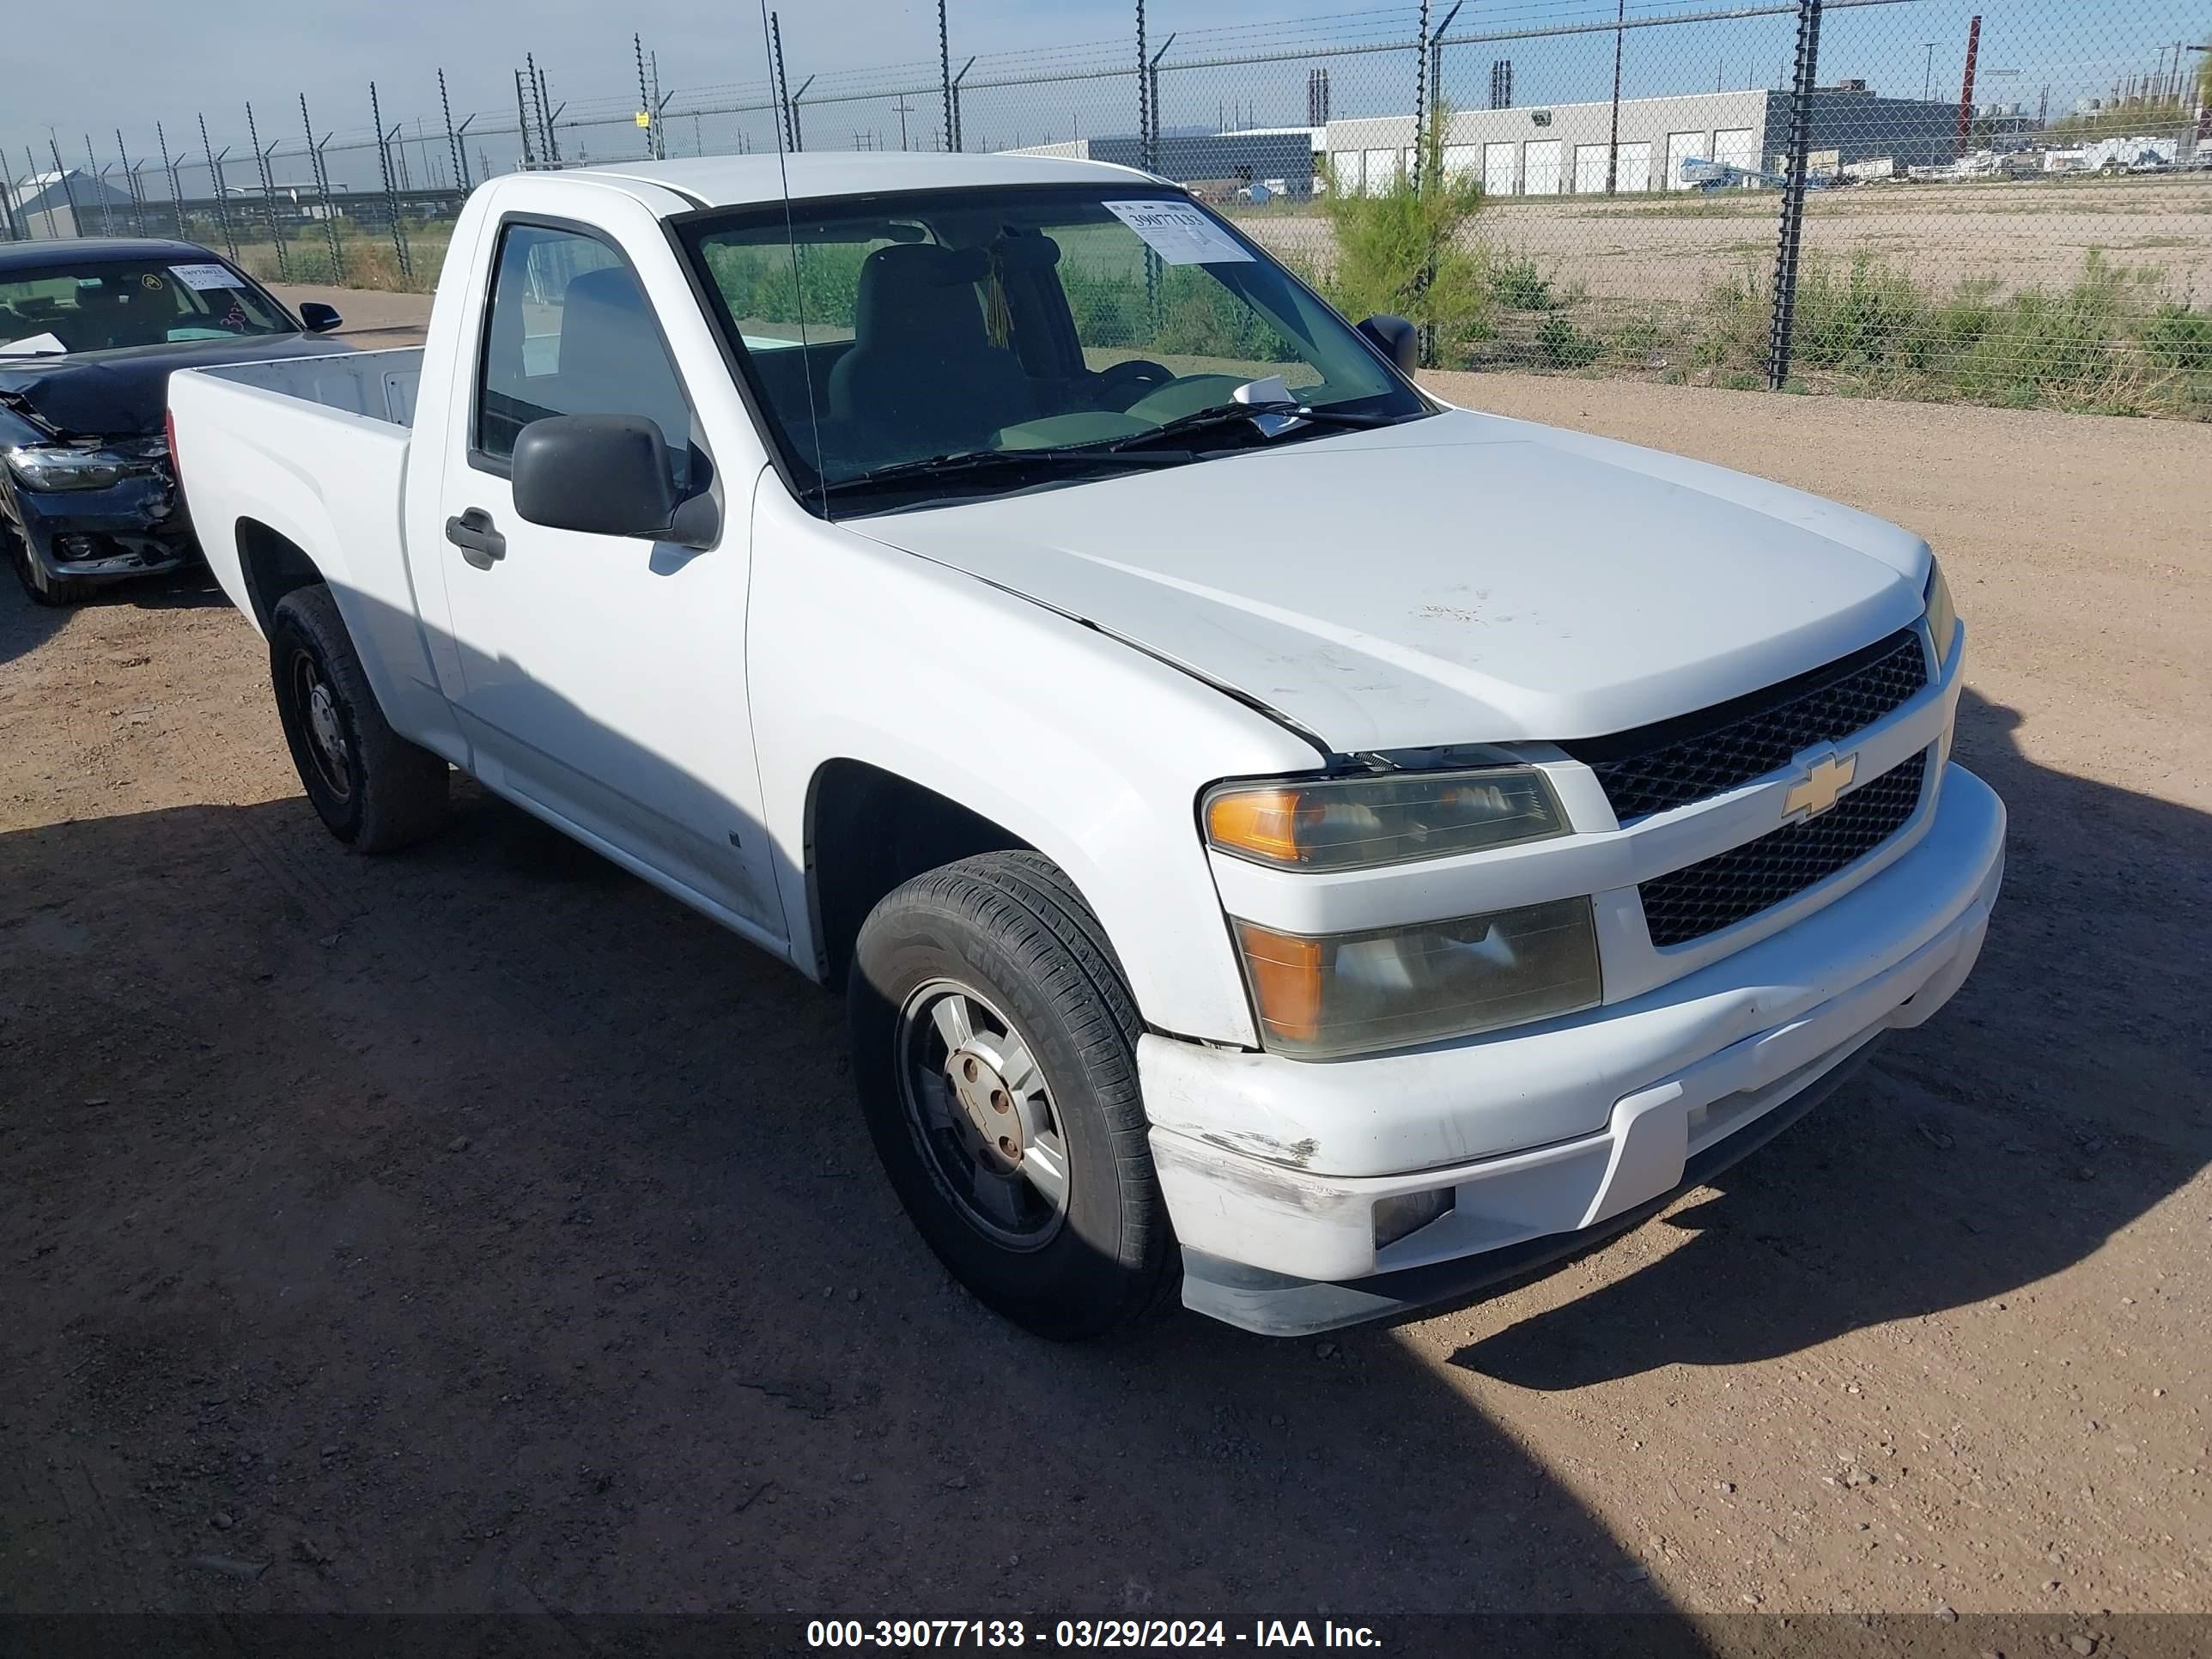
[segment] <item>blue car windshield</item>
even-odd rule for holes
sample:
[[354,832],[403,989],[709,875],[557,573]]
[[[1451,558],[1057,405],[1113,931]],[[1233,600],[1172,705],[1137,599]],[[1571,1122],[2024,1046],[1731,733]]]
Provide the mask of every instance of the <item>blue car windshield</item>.
[[72,354],[296,332],[295,326],[273,300],[249,280],[218,260],[181,257],[177,258],[69,263],[0,272],[0,358]]

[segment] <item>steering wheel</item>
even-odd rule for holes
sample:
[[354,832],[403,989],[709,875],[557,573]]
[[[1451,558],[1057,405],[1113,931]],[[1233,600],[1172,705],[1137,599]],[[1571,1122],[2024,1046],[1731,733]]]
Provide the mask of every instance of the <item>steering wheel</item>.
[[1151,360],[1130,359],[1121,361],[1097,374],[1098,390],[1113,400],[1115,407],[1126,407],[1127,404],[1174,380],[1177,377],[1165,367]]

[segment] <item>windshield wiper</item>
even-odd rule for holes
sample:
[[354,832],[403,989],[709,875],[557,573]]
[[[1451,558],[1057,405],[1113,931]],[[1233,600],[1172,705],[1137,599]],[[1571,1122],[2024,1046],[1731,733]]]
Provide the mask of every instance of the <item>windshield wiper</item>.
[[843,478],[828,480],[816,487],[818,494],[831,495],[894,484],[983,472],[1014,471],[1039,467],[1056,470],[1072,466],[1104,469],[1176,465],[1194,459],[1187,451],[1164,451],[1133,454],[1122,453],[1112,444],[956,452],[883,465]]
[[[1153,429],[1111,441],[1100,447],[1120,453],[1143,450],[1158,441],[1212,431],[1235,432],[1239,429],[1267,439],[1304,426],[1364,429],[1389,426],[1413,416],[1336,410],[1293,403],[1233,404],[1210,406],[1170,420]],[[1261,422],[1267,416],[1287,423],[1273,430]]]

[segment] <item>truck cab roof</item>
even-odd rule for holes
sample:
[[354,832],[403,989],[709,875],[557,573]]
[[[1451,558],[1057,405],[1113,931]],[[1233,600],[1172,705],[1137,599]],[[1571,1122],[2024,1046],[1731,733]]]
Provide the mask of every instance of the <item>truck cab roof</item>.
[[713,157],[611,165],[566,170],[561,175],[654,185],[687,198],[698,208],[712,208],[781,202],[787,190],[793,200],[827,199],[878,192],[979,186],[1098,183],[1114,178],[1153,185],[1162,182],[1139,170],[1108,163],[1040,156],[902,152],[837,152]]

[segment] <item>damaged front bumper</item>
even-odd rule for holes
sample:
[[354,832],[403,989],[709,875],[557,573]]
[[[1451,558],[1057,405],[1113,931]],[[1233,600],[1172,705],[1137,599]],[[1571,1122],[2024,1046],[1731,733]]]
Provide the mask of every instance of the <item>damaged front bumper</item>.
[[83,581],[117,580],[177,569],[198,559],[198,546],[170,477],[165,470],[129,475],[102,489],[39,491],[19,487],[11,491],[14,515],[29,558],[49,579]]
[[[1986,785],[1952,767],[1928,834],[1911,851],[1846,896],[1787,929],[1644,995],[1532,1033],[1510,1033],[1401,1056],[1320,1065],[1210,1048],[1147,1034],[1138,1054],[1147,1098],[1196,1101],[1238,1091],[1295,1097],[1297,1119],[1344,1127],[1270,1159],[1223,1138],[1152,1129],[1154,1164],[1184,1255],[1186,1305],[1234,1325],[1269,1334],[1307,1334],[1460,1299],[1631,1226],[1767,1139],[1834,1090],[1888,1030],[1920,1025],[1957,991],[1978,957],[2002,878],[2005,812]],[[1414,1067],[1453,1109],[1509,1113],[1542,1100],[1559,1127],[1516,1148],[1387,1176],[1329,1172],[1328,1151],[1414,1079]],[[1411,1201],[1434,1217],[1402,1232],[1392,1220]]]

